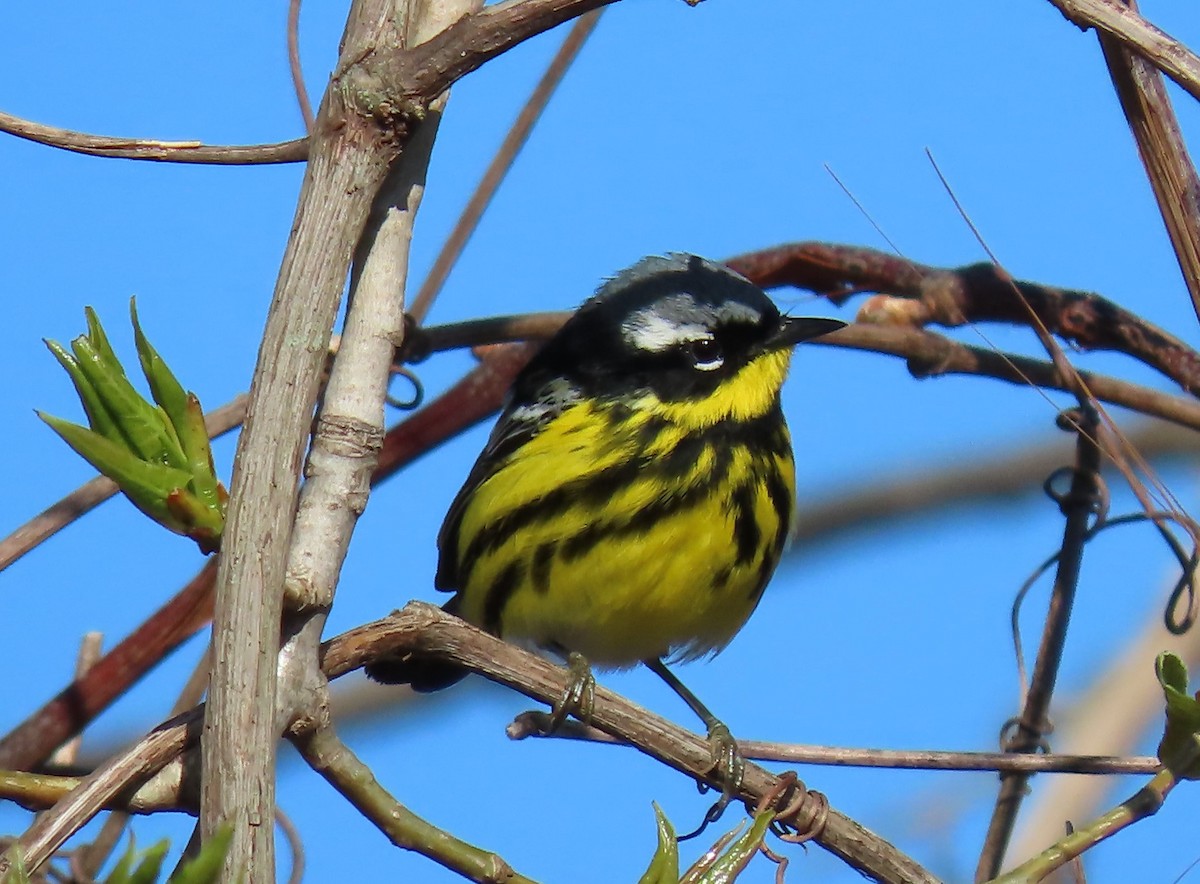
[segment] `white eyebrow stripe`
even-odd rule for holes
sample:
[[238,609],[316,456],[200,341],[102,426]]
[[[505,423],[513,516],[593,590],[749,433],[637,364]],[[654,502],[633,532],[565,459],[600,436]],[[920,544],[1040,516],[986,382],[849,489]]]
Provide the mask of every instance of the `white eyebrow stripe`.
[[633,313],[622,323],[621,330],[624,340],[634,348],[651,352],[660,352],[681,343],[710,338],[714,327],[729,324],[757,324],[763,317],[754,307],[734,301],[729,301],[716,306],[698,304],[691,293],[677,292]]
[[621,333],[626,342],[635,349],[652,352],[661,352],[681,343],[711,337],[705,326],[697,323],[689,322],[682,323],[668,319],[652,308],[646,308],[633,314],[622,324]]

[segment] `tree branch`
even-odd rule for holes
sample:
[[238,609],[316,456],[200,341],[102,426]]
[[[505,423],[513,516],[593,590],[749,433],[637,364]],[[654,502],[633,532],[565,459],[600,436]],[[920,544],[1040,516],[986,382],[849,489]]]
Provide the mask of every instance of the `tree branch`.
[[1194,98],[1200,99],[1200,58],[1184,45],[1152,24],[1126,5],[1122,0],[1049,0],[1068,20],[1083,29],[1093,27],[1116,39],[1131,51],[1144,58],[1173,80]]
[[[1200,181],[1188,155],[1174,110],[1161,75],[1146,59],[1126,50],[1122,43],[1103,31],[1098,31],[1099,42],[1118,98],[1137,145],[1140,156],[1170,238],[1196,313],[1200,317]],[[1131,11],[1137,12],[1135,0],[1125,0]]]
[[28,872],[32,872],[47,859],[75,832],[111,801],[121,790],[134,788],[156,773],[171,760],[178,757],[198,735],[200,716],[195,710],[169,721],[149,733],[137,743],[82,780],[66,797],[43,815],[0,859],[0,880],[12,866],[14,858],[19,857]]
[[272,144],[229,146],[206,145],[197,141],[166,141],[93,135],[45,125],[0,112],[0,131],[48,146],[93,156],[178,163],[229,165],[279,164],[305,161],[309,142],[304,138]]
[[[805,344],[861,350],[904,358],[913,377],[921,378],[953,374],[990,377],[1023,386],[1033,386],[1073,393],[1077,385],[1050,362],[1012,353],[961,344],[938,334],[900,325],[880,325],[857,322]],[[414,345],[422,356],[430,350],[463,346],[531,334],[547,336],[560,326],[567,314],[549,313],[492,318],[433,328],[418,335]],[[1099,399],[1200,431],[1200,403],[1193,398],[1177,397],[1109,376],[1079,370],[1078,374]]]
[[587,12],[615,2],[615,0],[505,0],[466,16],[404,57],[388,76],[394,76],[395,92],[415,101],[428,100],[444,91],[460,78],[528,39]]
[[602,9],[582,15],[574,24],[524,105],[492,159],[438,254],[409,309],[409,313],[419,322],[423,321],[435,297],[441,289],[491,201],[563,78],[597,24]]
[[243,880],[255,884],[274,880],[274,760],[280,728],[276,715],[276,669],[280,635],[284,570],[297,500],[300,469],[332,327],[354,248],[362,233],[373,197],[406,139],[406,120],[378,112],[382,99],[360,65],[369,48],[398,42],[391,5],[384,0],[357,0],[350,10],[339,68],[330,81],[311,138],[310,157],[293,228],[278,277],[249,395],[247,419],[239,440],[215,592],[212,677],[203,738],[202,836],[210,839],[222,825],[232,825],[233,835],[222,880]]
[[977,321],[997,321],[1029,327],[1032,312],[1048,331],[1083,349],[1121,351],[1159,371],[1193,394],[1200,393],[1200,355],[1179,339],[1098,294],[1012,279],[993,264],[985,263],[950,269],[931,267],[870,248],[815,242],[798,242],[736,256],[725,263],[766,289],[786,285],[813,291],[839,304],[853,294],[869,291],[908,299],[869,301],[860,311],[860,318],[874,323],[919,326],[934,322],[950,328]]
[[[382,654],[411,652],[451,661],[550,705],[560,698],[569,673],[539,657],[500,640],[428,604],[413,602],[389,618],[347,632],[325,646],[324,670],[332,678],[359,667]],[[597,685],[592,724],[692,778],[720,788],[713,775],[710,751],[706,740],[671,723]],[[828,807],[823,797],[810,792],[797,802],[792,824],[803,831],[824,815],[825,824],[816,826],[812,839],[862,873],[879,881],[913,884],[933,884],[937,879],[906,855],[844,815]],[[754,764],[747,764],[739,797],[751,807],[779,786],[779,779]]]
[[[825,766],[925,770],[986,771],[1064,773],[1098,775],[1144,773],[1156,773],[1162,765],[1157,758],[1150,756],[1131,757],[1057,754],[1013,754],[1009,753],[936,750],[896,750],[782,743],[765,741],[737,740],[739,753],[748,760],[821,765]],[[616,745],[625,745],[604,732],[570,719],[551,733],[549,713],[530,711],[519,714],[506,730],[511,739],[539,738],[558,739],[562,738]]]

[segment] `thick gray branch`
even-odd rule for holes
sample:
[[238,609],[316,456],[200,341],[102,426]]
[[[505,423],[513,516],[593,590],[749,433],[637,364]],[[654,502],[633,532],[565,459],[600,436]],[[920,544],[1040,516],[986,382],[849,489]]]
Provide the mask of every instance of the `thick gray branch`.
[[[208,838],[225,822],[233,825],[234,836],[226,862],[224,881],[273,882],[274,757],[279,734],[276,716],[276,666],[280,632],[284,567],[296,504],[300,470],[329,337],[353,252],[363,229],[373,198],[398,150],[396,133],[382,129],[378,118],[356,112],[365,96],[347,86],[357,73],[352,65],[332,80],[320,110],[293,231],[282,262],[250,391],[247,418],[239,443],[217,582],[213,634],[214,664],[203,735],[202,833]],[[373,0],[362,0],[351,9],[346,45],[396,37],[380,33],[391,5]],[[357,101],[353,107],[342,97],[349,90]]]

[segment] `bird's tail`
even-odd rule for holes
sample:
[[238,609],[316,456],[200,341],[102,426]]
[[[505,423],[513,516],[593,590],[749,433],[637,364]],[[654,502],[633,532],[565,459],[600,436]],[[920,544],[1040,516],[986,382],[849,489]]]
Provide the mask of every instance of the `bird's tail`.
[[[408,653],[402,655],[382,657],[364,666],[365,674],[373,680],[385,684],[408,684],[415,692],[426,693],[435,692],[451,686],[461,680],[468,673],[465,669],[445,661],[418,657]],[[457,594],[442,607],[445,612],[457,615],[458,599]]]

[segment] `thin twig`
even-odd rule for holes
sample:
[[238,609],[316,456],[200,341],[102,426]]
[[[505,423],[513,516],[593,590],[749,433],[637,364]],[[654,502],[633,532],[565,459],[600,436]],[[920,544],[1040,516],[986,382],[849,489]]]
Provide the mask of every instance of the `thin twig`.
[[487,208],[564,76],[595,27],[603,10],[597,9],[583,15],[574,23],[506,135],[440,251],[409,309],[410,314],[419,322],[423,320]]
[[90,842],[72,854],[72,870],[77,880],[88,881],[94,880],[108,861],[125,832],[129,821],[129,812],[122,808],[112,810],[101,825],[100,830]]
[[331,726],[327,724],[291,740],[310,767],[327,781],[396,846],[419,853],[473,881],[483,884],[536,884],[530,879],[517,873],[499,856],[463,841],[419,817],[398,801],[378,782],[369,768],[339,739]]
[[299,42],[299,23],[302,0],[289,0],[287,18],[286,37],[289,68],[296,99],[300,110],[306,132],[312,132],[314,118],[313,110],[308,94],[301,64]]
[[[739,740],[738,749],[743,758],[757,761],[821,765],[825,766],[925,770],[986,771],[1099,775],[1156,773],[1162,765],[1157,758],[1149,756],[1108,756],[1053,754],[1013,754],[1001,752],[966,752],[939,750],[903,750],[871,749]],[[553,733],[549,731],[550,713],[532,711],[519,714],[505,731],[511,739],[540,738],[572,739],[590,742],[616,744],[620,742],[603,732],[573,720],[562,723]]]
[[289,873],[288,884],[301,884],[304,877],[306,862],[303,840],[298,829],[287,814],[277,807],[276,814],[276,823],[288,844],[291,857],[291,868]]
[[[1077,457],[1070,490],[1059,502],[1066,519],[1061,553],[1040,647],[1023,709],[1004,748],[1006,752],[1025,753],[1036,751],[1049,730],[1048,713],[1064,646],[1090,520],[1095,513],[1099,487],[1100,448],[1096,441],[1099,430],[1099,415],[1085,402],[1079,409]],[[999,873],[1028,779],[1028,773],[1001,774],[1000,789],[976,872],[976,881],[987,881]]]
[[[1139,153],[1178,260],[1196,312],[1200,319],[1200,181],[1189,157],[1174,110],[1161,75],[1146,59],[1127,50],[1121,42],[1101,30],[1097,34],[1121,106],[1137,144]],[[1137,13],[1137,4],[1132,0],[1125,0],[1130,10]]]
[[226,146],[206,145],[198,141],[170,141],[102,136],[49,126],[0,112],[0,131],[44,145],[93,156],[178,163],[229,165],[275,164],[301,162],[306,159],[308,150],[307,138],[271,144]]
[[[801,553],[815,540],[823,539],[851,528],[860,529],[878,524],[896,524],[918,514],[963,501],[1007,497],[1029,492],[1065,461],[1068,450],[1063,439],[1038,441],[1019,448],[924,467],[908,468],[860,483],[857,487],[840,487],[822,499],[801,501],[792,530],[793,539],[805,541],[792,547],[792,554]],[[1136,424],[1125,433],[1128,441],[1149,459],[1172,458],[1193,458],[1200,455],[1200,435],[1170,423],[1144,421]]]
[[0,858],[0,879],[11,866],[12,858],[18,854],[28,872],[32,872],[54,853],[75,832],[111,801],[119,792],[143,781],[181,753],[186,745],[197,737],[201,719],[195,711],[165,723],[148,734],[134,745],[80,781],[78,786],[59,802],[18,839],[13,849]]
[[[46,812],[65,799],[84,782],[81,777],[55,774],[0,770],[0,799],[39,813]],[[178,793],[173,794],[157,793],[150,797],[133,790],[127,792],[120,790],[101,802],[97,809],[136,814],[148,814],[166,811],[179,811],[195,814],[195,806],[189,808],[181,804]]]
[[[1136,634],[1130,636],[1118,652],[1106,654],[1082,691],[1073,691],[1069,710],[1056,727],[1054,741],[1058,749],[1133,753],[1152,727],[1162,733],[1163,694],[1148,663],[1165,650],[1181,656],[1190,671],[1200,666],[1200,629],[1184,635],[1165,634],[1158,617],[1150,616],[1136,625]],[[1053,832],[1065,820],[1088,820],[1107,802],[1113,784],[1101,779],[1054,778],[1038,785],[1036,800],[1026,808],[1008,854],[1015,857],[1030,857],[1045,849],[1047,832]]]

